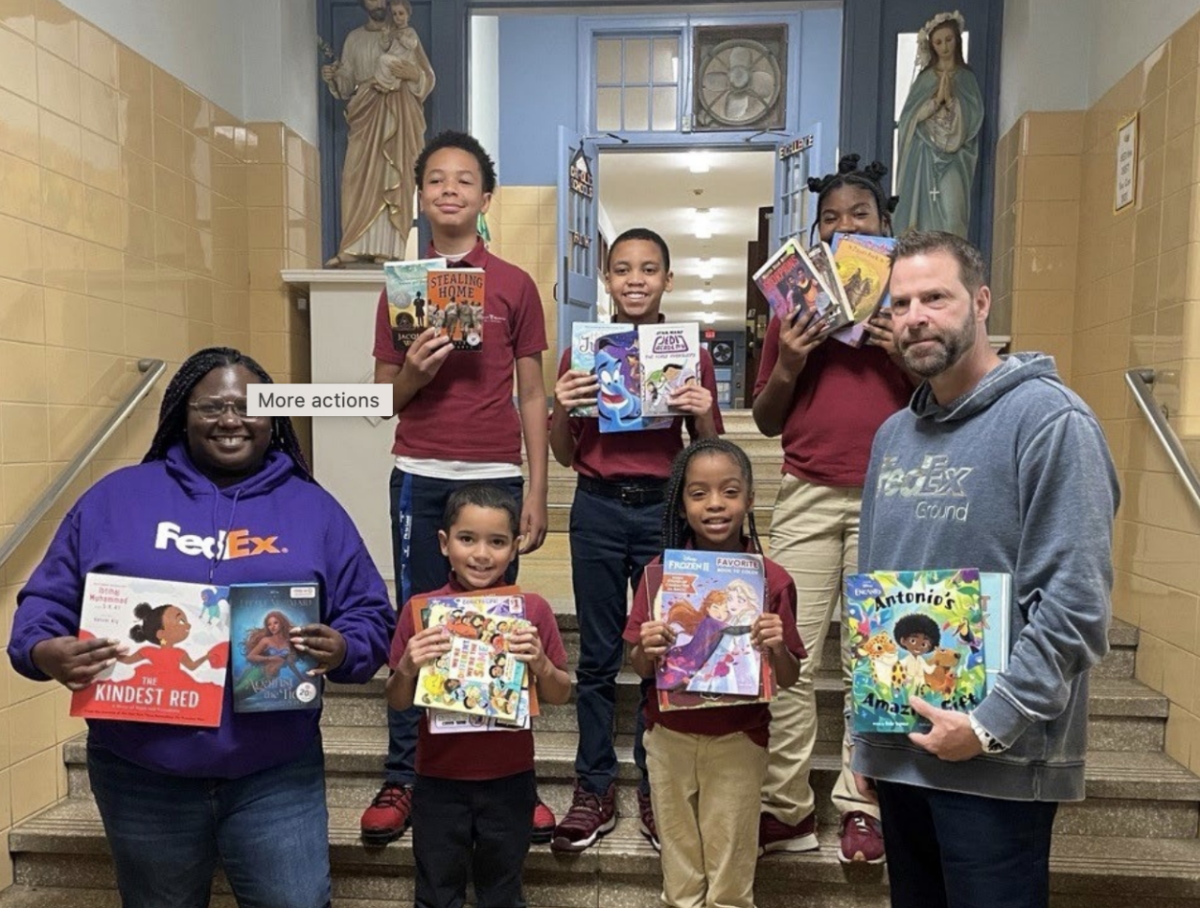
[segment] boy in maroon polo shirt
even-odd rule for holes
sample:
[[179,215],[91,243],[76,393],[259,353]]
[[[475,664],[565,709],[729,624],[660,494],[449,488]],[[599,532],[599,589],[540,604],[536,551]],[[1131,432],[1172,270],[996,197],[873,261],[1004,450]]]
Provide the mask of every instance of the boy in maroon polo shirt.
[[[593,374],[570,369],[570,351],[563,352],[550,431],[551,448],[558,463],[575,468],[579,479],[570,514],[570,539],[573,582],[581,645],[576,697],[579,738],[575,767],[577,779],[571,808],[554,831],[551,846],[555,851],[578,852],[588,848],[616,825],[615,784],[617,764],[613,735],[618,673],[624,657],[623,637],[630,587],[637,589],[644,565],[661,552],[663,505],[673,457],[683,448],[682,431],[685,422],[691,439],[716,437],[723,428],[717,403],[714,367],[708,352],[701,350],[700,381],[671,392],[670,403],[688,414],[661,430],[601,435],[597,419],[569,417],[570,408],[595,402],[599,385]],[[623,232],[611,245],[604,278],[616,310],[615,320],[632,325],[659,322],[663,294],[671,288],[670,254],[664,239],[649,229],[636,228]],[[659,844],[651,805],[640,709],[633,753],[642,777],[637,791],[641,831],[656,848]]]
[[[524,905],[520,878],[531,840],[530,814],[536,799],[533,738],[531,729],[432,735],[427,720],[419,724],[413,804],[413,846],[416,868],[415,901],[417,908],[448,908],[463,905],[469,874],[473,879],[476,904],[488,908]],[[503,490],[484,483],[468,483],[450,495],[438,537],[441,550],[451,566],[449,581],[436,595],[481,594],[504,584],[505,572],[517,553],[519,524],[516,501]],[[540,701],[552,704],[566,703],[570,695],[566,653],[550,606],[539,595],[524,593],[525,616],[537,630],[514,633],[509,639],[509,656],[527,664]],[[411,599],[400,614],[389,661],[394,671],[387,684],[388,704],[399,711],[412,708],[419,669],[449,651],[449,631],[439,626],[414,633]]]
[[[420,207],[431,227],[433,255],[445,257],[450,267],[476,267],[485,269],[482,350],[453,352],[451,339],[427,328],[406,352],[396,350],[391,340],[386,293],[380,292],[374,347],[376,383],[392,383],[397,424],[390,487],[393,552],[398,602],[443,586],[450,567],[436,540],[448,496],[467,482],[485,481],[511,493],[521,511],[522,554],[540,547],[546,531],[547,449],[542,353],[547,347],[543,308],[531,276],[487,251],[476,230],[479,215],[487,211],[496,181],[493,162],[476,139],[464,133],[442,132],[427,144],[415,165]],[[419,710],[389,711],[389,743],[384,784],[361,820],[363,842],[382,846],[402,834],[409,824]],[[541,841],[548,840],[555,819],[540,802],[533,822],[541,827]],[[529,491],[524,497],[521,469],[522,432],[529,461]],[[514,558],[507,571],[507,582],[516,581],[517,563]],[[512,401],[514,368],[520,409]]]

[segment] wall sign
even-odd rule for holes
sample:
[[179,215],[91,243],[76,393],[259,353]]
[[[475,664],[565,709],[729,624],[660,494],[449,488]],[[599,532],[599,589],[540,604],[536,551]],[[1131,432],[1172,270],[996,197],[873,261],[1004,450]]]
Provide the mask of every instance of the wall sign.
[[1114,211],[1119,211],[1134,203],[1136,198],[1138,143],[1138,115],[1135,113],[1118,126],[1116,154],[1116,177]]

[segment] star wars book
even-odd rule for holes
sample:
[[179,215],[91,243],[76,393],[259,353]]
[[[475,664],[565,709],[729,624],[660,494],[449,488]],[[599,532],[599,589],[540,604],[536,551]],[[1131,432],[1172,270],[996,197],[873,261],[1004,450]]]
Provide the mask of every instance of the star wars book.
[[832,246],[834,263],[849,306],[852,312],[852,323],[833,334],[833,338],[853,346],[862,346],[868,336],[863,324],[881,310],[890,305],[888,290],[891,266],[890,254],[895,244],[895,238],[835,233]]
[[290,640],[292,629],[320,622],[319,585],[310,581],[305,583],[241,584],[232,586],[229,593],[231,612],[231,670],[234,710],[239,713],[319,709],[322,701],[322,678],[308,675],[319,664],[311,655],[296,650]]
[[229,606],[226,586],[179,583],[144,578],[90,573],[86,576],[78,637],[82,640],[105,638],[117,640],[125,652],[113,666],[98,675],[96,681],[84,689],[72,693],[70,714],[77,717],[207,727],[220,726],[229,649]]
[[839,296],[831,290],[801,245],[794,240],[789,240],[755,273],[754,280],[769,303],[774,314],[784,323],[800,310],[812,311],[827,320],[824,335],[852,322],[852,313],[843,305]]
[[446,269],[446,261],[443,257],[419,260],[388,262],[384,264],[385,285],[393,343],[396,350],[407,350],[415,340],[428,326],[428,273],[432,270]]
[[533,626],[522,618],[511,618],[474,612],[466,608],[436,604],[429,607],[428,626],[442,626],[449,632],[451,650],[434,662],[422,666],[418,675],[415,700],[416,706],[516,721],[522,689],[527,685],[526,664],[513,658],[507,649],[510,634]]
[[979,571],[974,569],[878,572],[852,575],[845,580],[846,605],[852,673],[852,719],[855,732],[902,733],[927,730],[930,724],[918,716],[909,704],[910,697],[918,697],[941,709],[969,712],[979,705],[986,693],[984,624]]
[[599,431],[603,434],[662,429],[672,425],[673,417],[646,417],[642,411],[642,372],[638,331],[631,328],[623,332],[602,337],[596,342],[593,369],[598,379],[597,416],[599,423]]
[[484,270],[477,268],[450,268],[443,270],[431,270],[428,275],[428,319],[430,326],[438,329],[438,333],[450,338],[455,350],[479,351],[482,347],[484,330],[485,278]]
[[639,347],[641,354],[641,391],[642,413],[644,417],[681,415],[682,411],[669,406],[670,393],[699,382],[700,342],[698,325],[693,322],[673,324],[645,324],[638,327]]
[[[612,322],[591,323],[587,322],[575,322],[572,327],[572,341],[570,369],[594,373],[596,347],[601,338],[616,334],[629,333],[630,325]],[[591,418],[597,417],[597,405],[594,403],[587,406],[573,408],[569,415],[578,417]]]
[[746,698],[758,698],[762,685],[762,657],[751,641],[753,623],[763,612],[765,597],[765,576],[762,556],[752,554],[687,550],[666,550],[662,562],[663,570],[656,617],[667,624],[677,636],[657,669],[656,686],[659,691],[684,691],[694,694],[728,694]]

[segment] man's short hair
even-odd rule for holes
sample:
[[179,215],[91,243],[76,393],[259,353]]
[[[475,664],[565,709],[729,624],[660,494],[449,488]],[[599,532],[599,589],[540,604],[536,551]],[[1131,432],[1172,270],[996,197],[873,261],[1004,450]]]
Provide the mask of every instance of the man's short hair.
[[973,298],[986,281],[986,266],[980,250],[968,241],[954,234],[941,231],[909,231],[898,238],[891,256],[892,264],[902,259],[939,252],[949,253],[958,263],[960,280]]

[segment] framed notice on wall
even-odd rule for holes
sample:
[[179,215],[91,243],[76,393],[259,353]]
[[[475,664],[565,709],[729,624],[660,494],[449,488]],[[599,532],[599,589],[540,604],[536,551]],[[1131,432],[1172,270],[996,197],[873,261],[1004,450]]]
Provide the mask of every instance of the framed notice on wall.
[[1138,115],[1135,113],[1119,125],[1117,133],[1116,160],[1116,178],[1114,211],[1120,211],[1136,201],[1138,139]]

